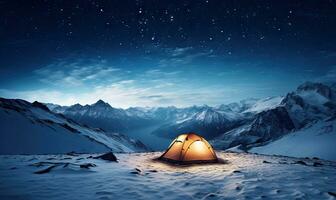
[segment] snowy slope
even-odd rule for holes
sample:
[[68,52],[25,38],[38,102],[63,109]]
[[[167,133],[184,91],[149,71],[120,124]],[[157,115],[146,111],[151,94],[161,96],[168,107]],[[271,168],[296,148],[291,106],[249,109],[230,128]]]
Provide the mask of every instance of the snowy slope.
[[61,115],[53,113],[45,106],[39,102],[30,103],[23,100],[16,100],[0,98],[0,119],[1,123],[0,142],[0,154],[18,154],[55,153],[64,153],[72,151],[81,152],[102,152],[111,150],[117,152],[129,152],[143,150],[143,146],[140,142],[132,140],[122,135],[115,133],[109,133],[99,129],[93,129],[89,127],[81,125]]
[[239,126],[224,133],[210,141],[216,149],[225,149],[240,145],[243,147],[247,148],[247,146],[255,144],[261,144],[268,141],[272,141],[277,139],[286,134],[290,131],[294,129],[295,127],[287,111],[284,106],[280,106],[275,108],[263,111],[255,115],[250,119],[245,121]]
[[272,109],[280,105],[283,98],[284,97],[281,96],[277,97],[271,97],[263,99],[258,100],[251,105],[250,106],[249,108],[243,111],[243,113],[247,113],[251,112],[254,113],[258,113],[267,110]]
[[[335,89],[323,84],[307,82],[299,86],[296,91],[288,93],[284,98],[280,97],[257,100],[242,112],[250,115],[241,126],[225,132],[214,139],[211,142],[216,148],[223,149],[231,148],[241,144],[240,149],[246,150],[252,147],[259,146],[275,141],[283,136],[295,131],[299,131],[305,127],[312,126],[317,122],[325,120],[335,116],[336,110],[336,94]],[[329,148],[329,151],[333,151],[330,145],[324,148]],[[320,140],[324,140],[322,136]],[[310,151],[314,151],[313,147]]]
[[[209,199],[213,200],[226,199],[234,200],[255,199],[335,199],[336,189],[336,163],[314,159],[298,159],[286,157],[256,155],[252,154],[217,152],[217,156],[225,160],[223,163],[216,164],[183,166],[170,165],[152,160],[160,156],[162,152],[148,153],[116,154],[119,162],[108,162],[101,160],[93,159],[87,154],[75,156],[61,155],[0,156],[0,199],[25,199],[40,200],[44,199],[57,200],[70,199],[74,200],[99,199],[165,199],[169,200],[188,199]],[[35,172],[48,168],[52,167],[50,172],[42,174],[35,174]],[[79,166],[85,164],[93,164],[88,169]]]
[[317,122],[317,123],[310,126],[304,128],[298,131],[286,135],[280,139],[270,143],[264,146],[252,148],[250,152],[273,155],[271,154],[282,155],[300,157],[316,157],[324,159],[336,161],[336,118]]

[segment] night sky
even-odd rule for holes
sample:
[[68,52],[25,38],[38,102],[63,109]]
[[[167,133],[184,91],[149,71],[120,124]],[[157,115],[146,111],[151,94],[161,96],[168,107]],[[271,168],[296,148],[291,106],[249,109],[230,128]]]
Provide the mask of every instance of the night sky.
[[216,105],[254,97],[259,98],[286,94],[305,81],[329,81],[336,80],[336,1],[250,1],[194,1],[160,1],[71,1],[0,1],[0,96],[8,98],[20,98],[32,101],[36,100],[64,105],[93,103],[99,99],[103,99],[116,107],[143,106],[165,106]]

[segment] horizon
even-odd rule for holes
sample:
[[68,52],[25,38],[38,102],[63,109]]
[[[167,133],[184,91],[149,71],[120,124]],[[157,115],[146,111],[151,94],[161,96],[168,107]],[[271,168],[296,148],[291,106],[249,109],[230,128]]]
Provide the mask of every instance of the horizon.
[[288,91],[286,93],[278,95],[279,96],[268,96],[260,98],[252,97],[250,97],[238,100],[239,101],[234,101],[226,103],[222,103],[214,105],[204,104],[196,104],[185,106],[165,105],[167,106],[137,106],[121,107],[117,107],[112,104],[109,102],[101,98],[98,98],[98,99],[88,103],[83,104],[79,102],[67,105],[64,105],[51,102],[44,102],[36,100],[30,100],[19,98],[9,98],[0,96],[0,98],[13,99],[19,99],[27,101],[31,103],[32,103],[36,101],[45,104],[50,104],[58,106],[66,107],[75,106],[73,105],[88,106],[86,105],[91,106],[99,102],[99,101],[103,101],[105,103],[109,104],[111,107],[119,109],[124,109],[124,110],[132,108],[163,108],[174,107],[180,109],[194,107],[200,107],[204,106],[213,107],[218,107],[222,105],[227,105],[235,103],[239,103],[243,101],[249,100],[253,100],[257,101],[270,98],[283,97],[284,97],[289,93],[295,90],[300,86],[307,83],[318,83],[326,85],[332,84],[336,84],[336,81],[332,81],[328,80],[329,81],[306,81],[296,86],[294,90]]

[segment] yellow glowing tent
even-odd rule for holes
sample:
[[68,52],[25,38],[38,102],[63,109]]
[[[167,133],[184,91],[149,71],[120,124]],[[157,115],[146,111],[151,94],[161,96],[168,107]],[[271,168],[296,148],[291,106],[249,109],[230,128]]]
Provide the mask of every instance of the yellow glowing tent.
[[170,145],[163,155],[159,159],[177,163],[200,163],[217,162],[218,160],[216,155],[213,149],[209,143],[202,137],[194,133],[183,134],[178,136]]

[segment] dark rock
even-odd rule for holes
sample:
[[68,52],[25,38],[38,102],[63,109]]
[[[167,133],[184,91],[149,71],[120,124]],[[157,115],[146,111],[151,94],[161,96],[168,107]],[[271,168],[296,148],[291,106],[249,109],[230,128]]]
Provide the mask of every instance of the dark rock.
[[90,163],[84,163],[86,164],[82,164],[81,163],[80,168],[84,168],[89,169],[90,167],[94,167],[97,165]]
[[71,152],[66,153],[66,155],[73,156],[78,156],[78,155],[75,151],[71,151]]
[[34,172],[34,174],[41,174],[48,173],[55,167],[57,166],[55,165],[51,165],[53,166],[49,166],[48,168]]
[[55,124],[55,122],[51,120],[47,119],[44,119],[40,121],[47,123],[48,124]]
[[297,161],[293,164],[297,164],[306,165],[308,164],[303,161],[299,160],[300,161]]
[[117,162],[117,158],[116,157],[112,152],[107,152],[109,153],[106,153],[102,155],[95,157],[92,158],[96,159],[102,159],[104,160]]
[[71,160],[73,158],[67,157],[63,158],[60,160]]
[[243,188],[240,186],[236,186],[235,190],[236,189],[237,190],[241,190]]
[[334,197],[336,197],[336,193],[334,192],[328,192],[328,194]]
[[141,170],[137,168],[135,168],[135,171],[131,171],[130,173],[132,174],[136,174],[140,175],[141,174]]
[[35,107],[37,107],[49,112],[50,112],[49,108],[45,105],[37,101],[35,101],[31,104]]
[[81,132],[76,129],[72,127],[65,123],[64,124],[60,124],[62,127],[68,130],[73,133],[79,133]]
[[319,162],[314,162],[313,165],[314,167],[323,166],[323,164]]
[[242,172],[238,170],[234,170],[233,173],[242,173]]

